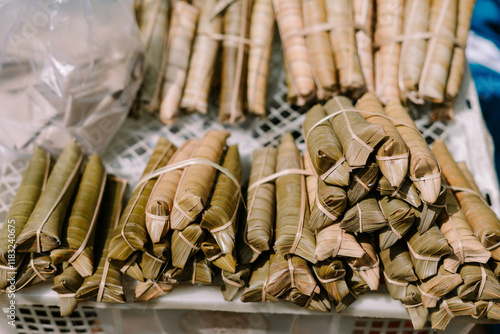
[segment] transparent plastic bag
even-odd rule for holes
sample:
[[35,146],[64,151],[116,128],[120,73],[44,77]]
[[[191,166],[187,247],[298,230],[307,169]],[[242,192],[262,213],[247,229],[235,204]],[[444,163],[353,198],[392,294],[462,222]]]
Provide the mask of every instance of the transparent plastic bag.
[[66,142],[73,136],[79,141],[86,152],[102,151],[124,121],[135,97],[145,71],[144,48],[134,14],[132,0],[5,0],[0,2],[0,148],[4,153],[23,154],[30,153],[36,144],[57,155]]

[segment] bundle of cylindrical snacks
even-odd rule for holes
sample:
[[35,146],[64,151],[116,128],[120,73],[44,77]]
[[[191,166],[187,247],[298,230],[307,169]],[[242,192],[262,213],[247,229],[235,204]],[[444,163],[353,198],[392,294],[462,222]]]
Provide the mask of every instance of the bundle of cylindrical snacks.
[[327,100],[340,93],[356,100],[366,92],[374,92],[385,106],[393,102],[421,104],[432,103],[431,119],[449,120],[454,118],[454,100],[459,94],[466,63],[465,48],[475,0],[406,1],[400,0],[239,0],[202,0],[186,1],[142,0],[137,10],[137,17],[147,49],[148,70],[138,100],[138,108],[157,113],[162,122],[169,124],[176,120],[181,110],[206,114],[212,97],[217,97],[219,120],[223,123],[235,123],[244,120],[246,112],[265,117],[267,87],[275,26],[279,34],[288,89],[288,101],[298,105]]
[[[210,131],[201,138],[188,140],[178,149],[166,139],[160,138],[142,176],[122,210],[125,181],[107,174],[98,155],[85,158],[76,142],[70,142],[52,168],[49,155],[40,148],[35,151],[7,217],[0,239],[0,287],[8,292],[10,272],[16,271],[16,290],[54,278],[54,290],[60,295],[62,315],[69,315],[79,300],[91,298],[103,302],[125,302],[121,277],[123,273],[139,281],[135,288],[135,301],[145,301],[165,295],[181,284],[220,284],[224,300],[233,300],[241,289],[241,300],[245,302],[274,302],[285,300],[306,308],[325,312],[333,308],[340,312],[366,292],[378,289],[383,281],[390,295],[404,305],[416,328],[423,328],[429,315],[434,329],[444,329],[452,317],[468,315],[478,318],[500,319],[500,282],[500,222],[479,192],[466,167],[455,163],[442,140],[436,140],[431,150],[402,105],[393,102],[384,108],[374,93],[365,93],[354,106],[349,98],[338,96],[311,108],[305,116],[303,128],[306,150],[302,155],[290,133],[283,136],[278,147],[267,146],[254,151],[247,190],[242,193],[242,169],[238,146],[226,146],[227,131]],[[10,247],[12,232],[16,243]]]

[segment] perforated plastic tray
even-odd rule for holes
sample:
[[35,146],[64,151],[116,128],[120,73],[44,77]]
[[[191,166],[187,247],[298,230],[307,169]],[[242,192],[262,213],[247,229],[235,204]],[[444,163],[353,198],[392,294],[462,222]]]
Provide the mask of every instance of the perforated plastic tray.
[[[462,86],[462,91],[455,104],[456,120],[447,124],[440,122],[430,123],[425,108],[412,109],[416,124],[430,145],[437,137],[445,139],[455,159],[466,162],[483,194],[492,205],[494,212],[500,214],[500,204],[498,182],[493,163],[493,144],[483,120],[473,82],[467,70]],[[226,128],[218,123],[216,114],[213,110],[206,116],[184,114],[174,126],[164,126],[151,115],[141,115],[140,119],[128,119],[102,155],[108,172],[125,178],[130,181],[129,191],[139,178],[160,136],[166,137],[178,146],[189,138],[199,138],[208,130]],[[268,116],[263,119],[249,118],[243,123],[226,129],[232,131],[228,144],[238,144],[244,165],[244,175],[248,175],[252,152],[257,148],[267,145],[277,145],[282,135],[290,131],[295,137],[299,149],[304,150],[305,146],[301,130],[305,109],[290,106],[286,101],[286,89],[283,72],[271,79]],[[184,309],[232,311],[249,313],[311,315],[318,314],[286,303],[275,304],[243,303],[237,301],[230,303],[224,301],[217,287],[194,287],[186,286],[177,288],[167,296],[144,304],[131,303],[115,306],[90,302],[82,303],[101,315],[111,323],[103,324],[112,327],[122,320],[125,310],[136,309]],[[43,284],[16,293],[17,302],[33,314],[36,325],[22,317],[18,323],[23,327],[22,333],[38,333],[44,331],[31,331],[29,326],[41,328],[48,321],[57,330],[57,318],[37,316],[38,304],[45,304],[39,307],[52,309],[52,305],[58,305],[57,295],[50,289],[50,284]],[[378,292],[364,295],[341,315],[359,317],[408,319],[407,313],[399,302],[393,300],[386,294]],[[0,222],[4,220],[9,206],[20,182],[28,160],[0,155]],[[85,333],[95,329],[93,317],[84,317]],[[393,333],[414,333],[402,325]],[[355,329],[354,324],[350,333],[368,333],[368,329]],[[7,301],[5,296],[0,295],[0,303]],[[383,327],[390,320],[384,320]]]

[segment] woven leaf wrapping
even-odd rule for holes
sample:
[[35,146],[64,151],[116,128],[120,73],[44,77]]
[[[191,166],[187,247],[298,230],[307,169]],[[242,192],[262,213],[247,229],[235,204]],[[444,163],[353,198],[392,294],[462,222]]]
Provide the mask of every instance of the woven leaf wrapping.
[[449,272],[441,268],[436,275],[429,279],[421,283],[418,287],[422,296],[422,302],[424,307],[429,308],[436,307],[437,301],[442,297],[446,295],[462,283],[462,279],[459,274]]
[[431,33],[431,37],[428,43],[423,67],[419,82],[419,90],[421,97],[429,101],[440,103],[444,101],[444,96],[451,63],[452,60],[457,23],[457,5],[458,1],[438,0],[434,0],[431,5],[429,23],[429,29]]
[[247,287],[243,290],[241,298],[241,302],[277,302],[279,299],[266,292],[266,288],[268,280],[270,264],[269,254],[265,253],[253,264],[250,280]]
[[394,124],[404,140],[410,151],[410,157],[409,174],[417,189],[418,189],[423,200],[429,203],[434,203],[438,198],[441,188],[441,181],[439,165],[422,135],[416,127],[406,108],[401,105],[399,101],[388,104],[385,109],[386,114],[392,118],[391,120]]
[[[421,73],[425,58],[427,39],[405,38],[402,43],[401,50],[401,56],[399,62],[399,73],[398,77],[401,90],[401,94],[404,99],[409,98],[413,101],[420,102],[417,91]],[[403,33],[407,36],[409,36],[428,32],[428,25],[431,0],[407,0],[404,4],[404,20]]]
[[304,28],[301,1],[297,0],[273,0],[273,6],[283,46],[284,63],[288,73],[290,85],[297,97],[297,103],[301,105],[307,100],[314,96],[315,86],[309,53],[307,49],[305,37],[299,34],[293,33],[296,30],[300,30]]
[[172,268],[168,269],[164,275],[164,280],[170,281],[185,282],[189,282],[192,284],[200,284],[207,285],[213,283],[214,274],[212,265],[210,261],[200,252],[191,258],[186,264],[184,269],[176,268]]
[[211,34],[220,34],[222,30],[221,18],[219,15],[211,16],[211,12],[216,3],[216,0],[196,0],[192,3],[200,9],[197,28],[193,43],[191,59],[190,58],[186,81],[181,102],[181,107],[190,111],[196,111],[206,115],[208,108],[208,100],[211,80],[214,73],[213,69],[216,63],[220,41],[211,37]]
[[374,52],[375,78],[375,91],[381,102],[385,105],[391,102],[400,100],[400,94],[398,82],[398,72],[401,44],[396,40],[402,33],[403,24],[404,0],[377,0],[375,7],[376,11],[375,14],[376,18],[375,27],[374,40],[377,46]]
[[173,231],[171,245],[172,243],[172,265],[177,268],[184,269],[187,262],[189,258],[199,250],[202,242],[204,241],[206,233],[204,229],[199,226],[199,225],[195,223],[190,225],[189,225],[182,231],[177,230]]
[[303,8],[303,13],[305,29],[313,29],[311,33],[306,35],[307,48],[310,53],[310,59],[316,85],[317,89],[316,95],[319,100],[323,100],[334,95],[337,89],[336,69],[328,33],[327,31],[315,31],[316,28],[326,23],[326,13],[324,1],[320,0],[307,0],[302,2]]
[[365,167],[357,169],[353,172],[353,176],[352,181],[349,186],[347,191],[347,195],[349,200],[349,205],[354,205],[365,197],[377,184],[379,173],[379,166],[375,163],[368,163]]
[[372,232],[383,228],[387,226],[387,221],[381,211],[376,198],[372,195],[369,195],[350,208],[347,209],[340,225],[341,228],[349,232]]
[[480,195],[474,193],[470,185],[449,152],[443,140],[436,140],[433,147],[434,152],[439,161],[443,174],[450,186],[460,189],[471,190],[469,191],[454,191],[457,198],[468,223],[474,232],[476,236],[486,248],[491,252],[492,256],[495,260],[500,260],[500,230],[500,221],[495,214],[481,199]]
[[371,290],[378,290],[380,276],[379,259],[371,240],[371,236],[367,234],[357,234],[357,240],[365,252],[365,255],[359,259],[355,258],[351,258],[346,260],[347,263],[356,274],[358,276],[368,285]]
[[136,286],[134,296],[134,302],[142,302],[161,297],[171,292],[178,284],[168,281],[163,281],[147,280],[144,282],[139,282]]
[[375,146],[386,136],[382,126],[368,123],[358,112],[346,111],[354,109],[351,100],[342,96],[337,96],[329,100],[325,105],[325,111],[327,115],[340,112],[330,120],[336,134],[340,141],[346,160],[351,167],[364,167],[369,156],[373,151]]
[[[336,65],[338,70],[340,90],[342,94],[350,95],[354,98],[358,98],[366,92],[366,84],[361,67],[355,36],[355,29],[353,24],[340,24],[329,31],[331,44],[333,51]],[[354,18],[353,7],[351,1],[345,0],[336,0],[334,1],[325,1],[325,5],[327,20],[329,24],[341,22],[354,22]]]
[[448,100],[453,101],[458,94],[460,90],[461,85],[466,62],[465,51],[463,47],[467,42],[467,37],[470,29],[471,19],[476,1],[477,0],[459,0],[458,3],[457,30],[456,28],[456,39],[460,45],[454,45],[452,60],[450,67],[449,74],[446,86],[445,97]]
[[[49,175],[50,167],[50,156],[47,152],[40,148],[36,147],[26,170],[23,176],[23,178],[10,207],[0,232],[0,266],[9,266],[9,249],[12,249],[11,240],[17,240],[36,205],[42,191],[46,184]],[[15,260],[15,267],[19,267],[22,257],[18,253]],[[8,236],[13,232],[14,238]],[[3,271],[6,269],[0,269]]]
[[247,92],[248,108],[249,112],[261,116],[265,116],[266,112],[266,102],[267,84],[273,40],[275,20],[272,1],[268,0],[257,0],[253,2],[250,27],[249,32],[249,38],[252,42],[249,46],[247,72]]
[[416,221],[418,230],[421,234],[428,230],[429,228],[435,221],[441,212],[446,206],[446,189],[442,187],[437,200],[433,203],[428,203],[423,200],[423,205],[421,213],[419,219]]
[[425,232],[421,234],[414,228],[409,231],[405,236],[408,241],[408,247],[413,264],[415,268],[415,272],[421,280],[434,276],[438,270],[438,264],[442,257],[452,252],[452,249],[449,245],[446,239],[442,234],[437,226],[433,225]]
[[222,172],[219,176],[208,207],[204,213],[201,221],[200,226],[210,231],[223,253],[228,254],[233,252],[236,232],[236,215],[239,202],[241,198],[241,190],[240,186],[241,178],[241,162],[237,145],[228,147],[222,167],[226,169],[236,180],[238,185],[229,176]]
[[[153,243],[158,243],[166,234],[170,229],[170,215],[172,211],[175,194],[182,175],[182,169],[177,169],[163,174],[159,177],[152,190],[146,206],[146,225],[148,233]],[[199,144],[199,140],[187,140],[172,156],[167,165],[175,164],[191,158]]]
[[344,158],[341,144],[329,121],[322,122],[313,128],[314,125],[325,117],[325,112],[322,106],[318,104],[313,107],[307,112],[306,117],[302,126],[305,137],[307,140],[307,149],[309,153],[312,164],[317,175],[325,182],[330,185],[345,186],[349,185],[349,177],[350,167]]
[[446,199],[447,203],[446,209],[447,213],[442,213],[438,220],[441,231],[453,249],[453,253],[447,256],[444,260],[444,268],[449,271],[456,272],[459,266],[464,263],[476,262],[481,263],[486,263],[490,258],[491,254],[480,242],[475,236],[457,202],[451,190],[448,190]]
[[235,256],[231,253],[223,253],[221,249],[214,239],[210,237],[209,241],[206,241],[201,244],[201,248],[206,257],[212,264],[226,272],[234,274],[236,272],[236,268],[237,262]]
[[141,260],[140,265],[144,278],[153,280],[158,278],[162,268],[164,268],[170,260],[171,256],[171,240],[170,235],[167,235],[161,239],[160,238],[160,242],[154,244],[150,243],[146,246],[146,252],[143,253]]
[[374,1],[368,0],[354,0],[352,2],[354,13],[354,21],[356,25],[363,28],[356,30],[356,40],[361,67],[368,91],[373,92],[375,88],[374,79],[373,48],[373,33]]
[[[245,80],[244,73],[246,65],[246,45],[233,38],[227,38],[222,41],[222,58],[221,81],[219,116],[219,122],[233,124],[244,120],[243,107],[243,100],[244,84]],[[249,4],[248,0],[234,1],[227,7],[223,14],[222,22],[223,26],[222,30],[225,35],[240,38],[246,38],[248,28]]]
[[248,246],[250,254],[244,262],[254,262],[262,252],[269,250],[274,228],[275,210],[275,203],[276,199],[274,182],[263,183],[251,188],[253,184],[266,177],[273,174],[276,168],[276,158],[277,150],[270,146],[254,151],[253,156],[247,198],[247,216],[245,228],[244,242]]
[[54,286],[51,288],[59,294],[60,306],[60,312],[61,316],[70,316],[77,305],[77,301],[75,297],[75,294],[82,284],[84,279],[73,266],[69,265],[66,263],[62,273],[54,277]]
[[379,241],[380,249],[383,250],[387,249],[393,245],[404,236],[413,225],[415,218],[414,210],[405,202],[396,198],[392,198],[384,195],[379,201],[380,208],[387,220],[388,227],[382,230],[379,235]]
[[240,289],[244,287],[246,284],[250,275],[250,265],[242,265],[236,269],[234,273],[231,273],[223,271],[221,273],[222,281],[221,290],[225,300],[228,301],[232,301],[236,296]]
[[[201,164],[195,164],[185,168],[175,196],[174,205],[171,214],[171,227],[178,230],[182,230],[188,225],[194,221],[202,211],[210,194],[217,170],[211,166]],[[220,162],[227,137],[230,135],[228,131],[211,131],[206,133],[192,158],[206,159],[216,164]]]
[[79,185],[76,196],[73,203],[68,223],[63,232],[62,239],[62,246],[52,251],[51,255],[54,264],[65,262],[71,263],[81,276],[86,277],[92,275],[94,268],[94,256],[93,247],[96,224],[104,192],[104,188],[106,183],[106,172],[99,156],[95,154],[90,156]]
[[404,180],[407,174],[409,158],[409,151],[403,139],[392,122],[387,118],[382,105],[374,93],[366,93],[356,104],[356,108],[369,113],[360,113],[370,123],[382,125],[386,136],[382,141],[376,152],[376,160],[382,174],[386,176],[392,186],[399,187]]
[[337,224],[333,224],[317,231],[316,234],[316,248],[315,253],[318,260],[324,260],[330,257],[334,258],[338,256],[358,258],[364,256],[365,252],[353,235],[345,231]]
[[126,186],[126,181],[108,176],[102,203],[106,203],[100,211],[98,219],[99,223],[96,230],[96,234],[94,246],[94,256],[97,267],[92,275],[85,278],[83,283],[76,293],[76,298],[79,300],[97,297],[97,301],[123,303],[125,298],[123,287],[121,281],[121,274],[118,267],[115,263],[109,261],[108,253],[112,235],[115,227],[117,226],[123,206],[122,202]]
[[434,310],[431,314],[431,320],[432,328],[436,330],[445,330],[445,329],[453,317],[470,315],[473,316],[477,313],[477,309],[473,302],[466,302],[455,296],[450,298],[443,299],[438,308]]
[[500,298],[500,283],[487,264],[482,264],[474,263],[472,264],[466,264],[462,266],[459,272],[463,280],[463,284],[457,288],[457,295],[464,300],[470,301],[477,300],[492,300]]
[[162,98],[159,116],[161,121],[166,124],[170,124],[177,119],[184,86],[185,85],[191,52],[191,48],[196,30],[199,13],[199,9],[195,6],[184,2],[175,2],[173,5],[173,12],[171,17],[167,48],[165,57],[166,61],[162,91]]
[[402,303],[410,317],[413,326],[415,330],[423,329],[427,321],[428,315],[428,309],[423,306],[420,292],[415,284],[408,284],[406,290],[406,294],[401,300]]
[[[314,254],[315,246],[315,240],[313,232],[305,227],[309,218],[309,210],[307,200],[307,192],[305,186],[305,176],[291,173],[287,175],[281,176],[276,180],[277,208],[276,233],[276,238],[274,249],[277,254],[284,254],[291,253],[302,257],[312,263],[316,261]],[[280,146],[278,147],[277,162],[277,172],[283,171],[289,169],[301,169],[302,166],[300,153],[295,145],[292,135],[288,133],[282,138]]]
[[298,289],[302,295],[310,296],[309,297],[320,292],[319,288],[314,278],[306,261],[298,256],[289,254],[285,255],[271,255],[268,280],[265,291],[275,297],[286,297],[292,289]]
[[346,272],[345,264],[341,260],[335,259],[328,259],[328,260],[316,263],[313,267],[314,272],[318,280],[326,291],[335,304],[337,312],[341,312],[349,305],[355,301],[357,297],[349,288],[345,280]]
[[347,196],[345,190],[340,187],[327,185],[324,181],[319,180],[316,189],[317,193],[314,196],[314,201],[311,207],[311,215],[309,221],[307,222],[307,226],[311,231],[316,231],[337,221],[341,216],[347,205]]
[[402,200],[406,202],[415,208],[419,208],[422,204],[417,190],[413,183],[407,178],[403,182],[399,188],[393,187],[390,184],[387,178],[381,176],[377,189],[381,195],[385,195],[396,198]]
[[399,241],[390,248],[386,250],[380,252],[379,255],[384,267],[384,271],[386,279],[389,278],[390,280],[402,282],[413,282],[417,280],[416,276],[413,269],[413,265],[408,250],[403,242]]
[[16,285],[16,291],[39,283],[51,279],[55,275],[57,268],[51,262],[50,256],[39,254],[32,253],[26,256],[17,273],[15,287]]
[[476,308],[476,313],[471,316],[476,319],[485,318],[495,320],[500,320],[500,304],[496,302],[490,301],[476,301],[474,304]]
[[[125,261],[131,256],[134,251],[139,250],[144,251],[146,243],[148,242],[148,235],[145,220],[145,209],[150,195],[156,181],[154,178],[136,186],[121,216],[118,226],[115,228],[109,249],[109,257],[114,260],[121,261]],[[160,138],[150,159],[143,173],[143,176],[167,164],[167,163],[177,149],[166,138]]]
[[16,241],[17,244],[16,249],[20,252],[35,252],[39,253],[52,250],[61,244],[60,238],[66,213],[71,201],[73,193],[78,181],[78,174],[81,164],[83,156],[76,141],[72,139],[65,147],[54,167],[35,207],[21,233]]

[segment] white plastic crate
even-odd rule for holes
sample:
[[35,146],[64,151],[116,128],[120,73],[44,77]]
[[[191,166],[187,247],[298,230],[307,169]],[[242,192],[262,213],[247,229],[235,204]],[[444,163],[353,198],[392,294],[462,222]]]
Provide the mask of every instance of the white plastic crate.
[[[341,316],[333,313],[326,315],[299,308],[289,303],[242,303],[238,300],[230,303],[224,301],[218,287],[181,286],[165,297],[145,303],[128,303],[121,305],[98,304],[93,302],[82,302],[75,317],[65,319],[56,316],[58,299],[48,283],[29,288],[17,293],[19,333],[68,332],[76,333],[115,332],[133,333],[134,325],[145,324],[141,328],[143,333],[178,333],[183,319],[194,312],[220,311],[225,312],[238,312],[243,323],[249,319],[263,319],[268,327],[244,329],[240,333],[305,333],[314,330],[327,333],[364,334],[372,333],[401,334],[431,333],[430,327],[420,331],[414,331],[407,324],[408,315],[400,303],[391,299],[387,293],[378,292],[366,294],[343,312]],[[413,110],[417,125],[430,145],[436,138],[444,138],[456,159],[466,162],[475,178],[481,191],[492,205],[494,212],[500,214],[500,204],[498,182],[493,163],[493,143],[482,118],[476,92],[468,70],[464,79],[460,96],[456,102],[456,120],[448,124],[441,122],[430,123],[425,110]],[[108,172],[128,179],[133,186],[139,178],[160,136],[166,137],[178,146],[187,138],[197,138],[209,130],[225,128],[217,122],[217,116],[214,110],[207,116],[185,115],[173,126],[164,126],[150,115],[142,115],[139,120],[128,119],[102,155]],[[248,175],[251,155],[255,149],[269,144],[277,145],[281,136],[287,132],[292,132],[301,151],[305,148],[301,130],[305,109],[292,107],[285,101],[286,91],[281,71],[272,81],[275,85],[270,88],[268,116],[264,119],[250,118],[244,123],[228,128],[232,134],[228,141],[229,145],[238,143],[244,166],[244,175]],[[0,156],[0,222],[4,220],[9,206],[21,180],[29,157]],[[455,321],[450,324],[447,333],[465,333],[471,327]],[[12,331],[4,319],[0,319],[0,333]],[[0,304],[7,301],[6,295],[0,295]],[[132,298],[133,294],[129,286],[127,295]]]

